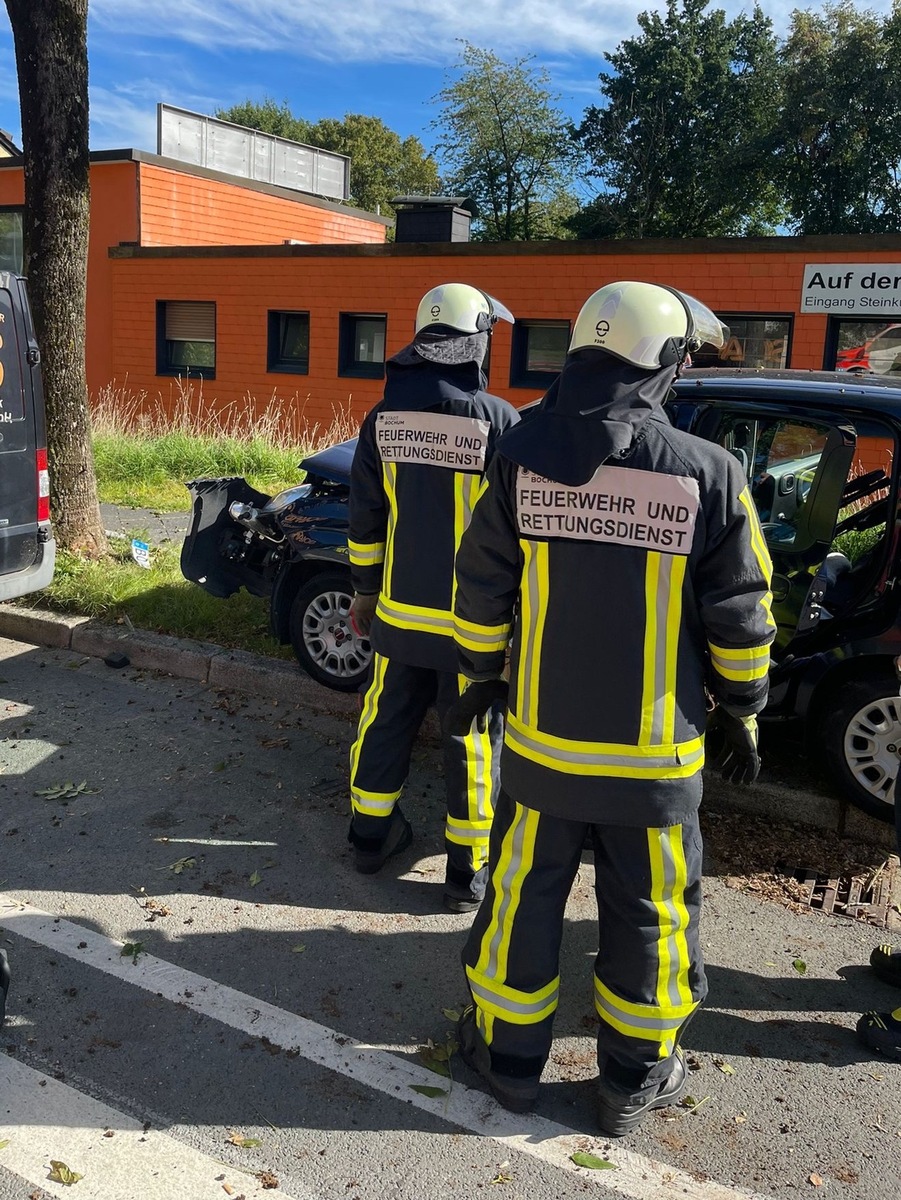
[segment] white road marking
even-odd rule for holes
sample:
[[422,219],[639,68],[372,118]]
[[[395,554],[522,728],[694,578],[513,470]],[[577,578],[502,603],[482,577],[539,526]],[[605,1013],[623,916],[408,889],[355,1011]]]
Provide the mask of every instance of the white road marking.
[[[261,1182],[253,1175],[219,1161],[170,1136],[155,1130],[144,1131],[140,1122],[4,1054],[0,1066],[0,1141],[9,1141],[0,1153],[0,1166],[57,1197],[77,1195],[80,1200],[120,1200],[140,1194],[142,1200],[171,1200],[175,1197],[188,1197],[192,1200],[225,1200],[224,1182],[234,1189],[232,1194],[271,1200],[293,1200],[281,1189],[263,1189]],[[73,1171],[83,1175],[76,1188],[48,1181],[51,1160],[61,1161]],[[314,1200],[311,1193],[295,1194],[294,1200]],[[114,1136],[103,1136],[110,1129]]]
[[285,1049],[295,1050],[308,1060],[477,1135],[490,1138],[511,1151],[527,1154],[579,1177],[583,1184],[596,1185],[632,1200],[765,1200],[764,1196],[710,1181],[700,1181],[672,1166],[613,1145],[608,1154],[617,1171],[591,1171],[571,1163],[570,1155],[579,1150],[594,1149],[607,1141],[601,1135],[591,1138],[539,1116],[510,1114],[483,1093],[454,1082],[448,1096],[431,1098],[410,1090],[415,1086],[443,1086],[441,1079],[418,1063],[356,1041],[322,1025],[144,953],[136,964],[120,955],[122,943],[23,903],[7,893],[0,893],[0,920],[9,931],[256,1038],[264,1038]]

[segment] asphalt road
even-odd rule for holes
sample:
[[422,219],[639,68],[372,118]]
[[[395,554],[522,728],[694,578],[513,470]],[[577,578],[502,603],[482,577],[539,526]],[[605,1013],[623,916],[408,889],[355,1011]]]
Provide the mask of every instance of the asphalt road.
[[[82,1200],[201,1200],[231,1196],[332,1200],[461,1200],[494,1195],[534,1200],[575,1196],[731,1200],[748,1193],[778,1198],[808,1193],[878,1200],[898,1197],[901,1174],[901,1066],[871,1060],[853,1037],[860,1010],[898,1005],[899,996],[862,966],[884,934],[857,922],[788,910],[727,888],[709,863],[703,935],[712,995],[686,1034],[696,1108],[660,1111],[630,1138],[613,1144],[596,1134],[593,1118],[591,968],[594,946],[591,861],[585,862],[570,904],[557,1035],[538,1111],[526,1119],[503,1114],[455,1058],[452,1082],[425,1069],[416,1048],[445,1041],[465,992],[458,957],[469,919],[441,911],[440,781],[432,745],[419,749],[406,805],[418,834],[410,853],[375,879],[355,874],[346,843],[347,811],[343,777],[351,727],[346,719],[106,667],[98,660],[0,641],[0,939],[15,972],[0,1062],[0,1200],[69,1195]],[[592,1172],[570,1162],[579,1148],[609,1159],[616,1169]],[[52,1159],[83,1176],[73,1187],[48,1180]],[[84,789],[69,799],[35,793],[84,781]]]

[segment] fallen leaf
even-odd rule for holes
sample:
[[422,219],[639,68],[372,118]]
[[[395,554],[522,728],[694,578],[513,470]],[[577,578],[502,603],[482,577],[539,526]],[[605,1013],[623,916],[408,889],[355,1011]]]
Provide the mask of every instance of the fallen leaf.
[[274,1189],[279,1187],[279,1179],[271,1172],[267,1171],[263,1171],[257,1174],[256,1178],[260,1181],[261,1185],[264,1189]]
[[48,800],[69,800],[81,795],[97,794],[99,789],[88,788],[87,781],[83,780],[76,785],[70,781],[60,784],[52,785],[48,788],[35,791],[34,795],[40,796]]
[[261,1146],[263,1142],[259,1139],[250,1137],[246,1137],[232,1130],[226,1142],[242,1148],[253,1148]]
[[732,1075],[735,1073],[733,1067],[729,1064],[720,1059],[715,1059],[714,1064],[724,1075]]
[[824,1182],[823,1178],[818,1173],[811,1173],[808,1178],[808,1180],[813,1186],[818,1187],[822,1186]]
[[449,1094],[447,1091],[439,1087],[424,1085],[409,1085],[410,1089],[420,1094],[430,1098],[443,1097]]
[[132,957],[133,963],[137,964],[138,955],[143,952],[143,942],[124,943],[119,955],[123,957],[129,956]]
[[177,860],[174,862],[158,869],[171,871],[176,874],[181,874],[186,868],[190,868],[196,866],[196,858],[193,856],[187,856]]
[[0,1141],[0,1150],[4,1149],[10,1144],[8,1139]]
[[807,963],[800,959],[795,959],[792,964],[795,971],[802,975],[806,974],[807,970]]
[[494,1178],[488,1182],[493,1185],[511,1182],[513,1177],[503,1172],[499,1172]]
[[456,1010],[448,1008],[443,1008],[442,1012],[445,1017],[454,1022],[459,1021],[461,1014]]
[[305,944],[300,944],[292,947],[292,953],[300,953],[305,952],[306,948]]
[[572,1162],[583,1167],[597,1170],[618,1169],[616,1164],[592,1154],[584,1152],[577,1152],[570,1156]]
[[741,1124],[747,1122],[747,1116],[743,1113],[739,1113],[734,1116],[733,1119],[736,1124]]
[[226,1181],[222,1185],[222,1189],[229,1195],[234,1195],[236,1189],[230,1185]]
[[259,871],[255,870],[249,878],[249,883],[251,887],[257,886],[262,880],[262,876]]
[[697,1099],[691,1095],[685,1095],[679,1102],[680,1107],[685,1108],[691,1112],[694,1112],[710,1099],[710,1095]]
[[73,1185],[83,1178],[83,1174],[71,1170],[64,1162],[57,1160],[50,1160],[51,1171],[48,1176],[48,1180],[68,1186]]

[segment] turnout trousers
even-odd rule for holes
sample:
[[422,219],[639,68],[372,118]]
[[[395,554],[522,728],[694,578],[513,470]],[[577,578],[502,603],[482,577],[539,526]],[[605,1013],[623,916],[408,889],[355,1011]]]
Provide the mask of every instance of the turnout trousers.
[[[354,832],[363,837],[381,839],[406,784],[414,741],[430,706],[434,705],[441,721],[452,703],[457,700],[466,681],[456,674],[405,664],[375,653],[356,738],[351,750],[350,777]],[[466,737],[442,735],[446,794],[445,842],[448,862],[448,880],[466,886],[487,863],[489,838],[498,779],[503,720],[500,710],[490,712],[488,728],[484,733],[474,727]]]
[[559,954],[566,903],[588,835],[594,846],[599,927],[599,946],[594,969],[594,1003],[599,1017],[598,1062],[602,1078],[618,1086],[635,1089],[666,1079],[681,1032],[707,991],[698,934],[701,893],[701,837],[696,816],[681,825],[653,828],[584,823],[547,815],[521,805],[500,790],[490,842],[489,877],[485,899],[475,919],[462,958],[475,1009],[476,1028],[490,1048],[492,1069],[498,1073],[537,1081],[549,1055],[559,987]]

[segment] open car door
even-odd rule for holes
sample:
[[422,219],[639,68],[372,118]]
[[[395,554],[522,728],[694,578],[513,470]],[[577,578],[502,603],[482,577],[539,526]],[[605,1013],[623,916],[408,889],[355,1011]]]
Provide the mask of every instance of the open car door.
[[849,421],[809,410],[795,411],[786,407],[730,402],[712,406],[698,416],[693,432],[726,448],[742,465],[773,562],[773,614],[777,627],[773,656],[781,659],[793,642],[817,629],[822,613],[822,601],[830,580],[827,560],[844,499],[857,444],[856,430]]

